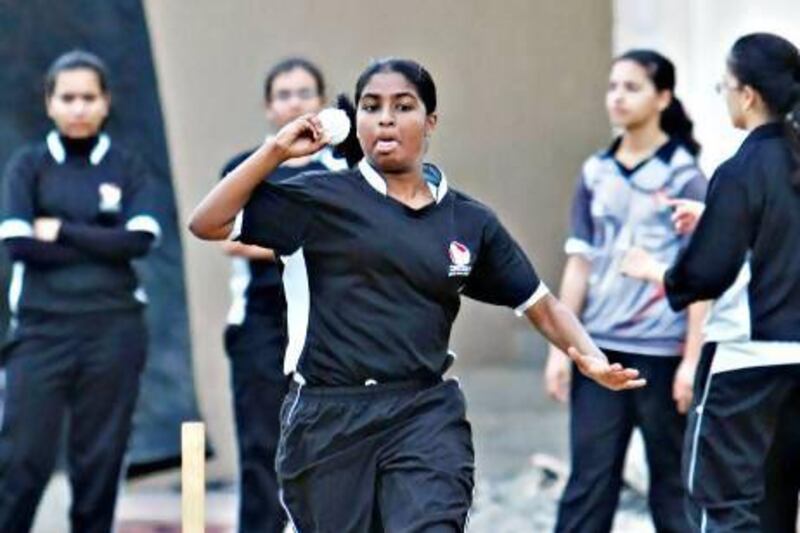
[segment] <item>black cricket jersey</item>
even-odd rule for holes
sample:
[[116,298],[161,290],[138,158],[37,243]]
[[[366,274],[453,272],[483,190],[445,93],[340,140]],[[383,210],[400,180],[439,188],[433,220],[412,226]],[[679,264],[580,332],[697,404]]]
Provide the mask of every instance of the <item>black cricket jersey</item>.
[[364,160],[357,168],[345,171],[305,173],[280,183],[264,182],[256,190],[245,208],[240,241],[275,249],[285,263],[283,277],[287,303],[289,341],[285,361],[286,371],[296,371],[304,382],[316,385],[358,385],[366,383],[439,378],[449,364],[448,346],[452,323],[459,311],[461,294],[484,302],[511,307],[520,313],[547,293],[530,262],[490,209],[464,194],[448,188],[444,174],[432,165],[425,165],[425,175],[435,201],[416,211],[388,196],[385,180]]
[[782,123],[769,123],[752,131],[734,156],[719,167],[711,179],[704,213],[687,247],[666,275],[665,283],[670,304],[677,310],[697,300],[715,299],[706,328],[706,341],[719,343],[712,372],[773,364],[800,363],[800,189],[791,185],[791,174],[796,167]]
[[[285,301],[282,291],[282,282],[278,264],[274,261],[262,260],[250,260],[235,256],[232,260],[232,272],[230,283],[232,300],[227,319],[229,324],[242,324],[246,317],[254,315],[282,315],[285,310]],[[292,177],[307,171],[320,171],[347,168],[344,160],[334,158],[329,150],[324,150],[319,157],[315,157],[305,165],[297,167],[280,166],[263,179],[277,183],[285,181]],[[250,149],[235,156],[222,168],[221,175],[222,179],[252,154],[255,149]],[[241,218],[237,218],[237,224],[241,224]]]
[[[10,249],[20,241],[35,245],[45,253],[42,260],[15,260],[9,295],[12,313],[23,315],[28,312],[68,314],[141,308],[145,298],[129,260],[137,254],[136,237],[146,236],[144,242],[146,247],[159,238],[161,231],[151,206],[154,199],[149,189],[148,174],[141,161],[112,142],[107,134],[84,140],[66,139],[51,131],[45,142],[23,147],[11,157],[3,177],[2,220],[0,235]],[[58,240],[52,244],[34,239],[34,220],[41,217],[53,217],[62,220]],[[132,235],[134,239],[133,248],[115,253],[111,249]]]

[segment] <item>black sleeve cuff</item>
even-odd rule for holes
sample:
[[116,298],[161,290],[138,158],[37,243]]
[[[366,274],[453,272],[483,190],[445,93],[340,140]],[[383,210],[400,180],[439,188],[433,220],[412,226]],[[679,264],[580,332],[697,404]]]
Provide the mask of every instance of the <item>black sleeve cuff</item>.
[[682,311],[691,304],[700,299],[694,295],[684,290],[682,290],[677,281],[674,268],[669,268],[664,275],[664,286],[669,306],[673,311],[678,312]]

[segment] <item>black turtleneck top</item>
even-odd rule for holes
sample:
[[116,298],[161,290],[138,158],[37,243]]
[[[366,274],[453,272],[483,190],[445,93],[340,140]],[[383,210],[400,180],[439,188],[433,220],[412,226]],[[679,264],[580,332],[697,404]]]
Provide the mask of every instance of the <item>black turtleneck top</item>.
[[[13,312],[22,317],[29,313],[68,313],[102,311],[140,307],[143,300],[130,260],[145,255],[161,232],[151,205],[154,199],[148,191],[147,172],[140,161],[112,143],[106,134],[84,139],[70,139],[52,132],[44,142],[24,147],[12,157],[5,171],[2,186],[2,220],[0,234],[15,264],[10,297]],[[35,236],[35,222],[41,218],[57,218],[61,224],[56,242],[42,241]]]

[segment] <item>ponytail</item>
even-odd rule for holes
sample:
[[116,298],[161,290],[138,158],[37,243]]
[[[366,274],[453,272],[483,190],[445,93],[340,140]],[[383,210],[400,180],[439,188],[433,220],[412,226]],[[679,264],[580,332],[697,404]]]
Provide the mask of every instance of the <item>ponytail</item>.
[[347,96],[342,93],[337,96],[336,101],[336,107],[345,112],[350,120],[351,126],[346,139],[335,147],[333,152],[336,157],[345,159],[349,168],[353,168],[364,156],[360,143],[357,137],[356,126],[356,110],[353,104]]
[[749,86],[758,92],[774,120],[783,120],[788,141],[795,167],[791,175],[791,183],[796,189],[800,189],[800,52],[796,46],[789,41],[777,35],[768,33],[752,33],[739,38],[734,44],[728,57],[727,64],[732,75],[743,85]]
[[669,105],[661,114],[660,125],[661,129],[672,138],[679,140],[694,157],[699,154],[701,147],[698,141],[693,137],[693,123],[687,114],[681,102],[677,97],[673,95]]

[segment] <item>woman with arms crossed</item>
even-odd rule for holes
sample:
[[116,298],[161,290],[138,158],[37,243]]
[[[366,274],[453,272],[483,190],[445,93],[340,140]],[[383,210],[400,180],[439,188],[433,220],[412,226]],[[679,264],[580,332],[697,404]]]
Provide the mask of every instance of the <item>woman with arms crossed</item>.
[[143,313],[144,301],[131,261],[146,255],[161,233],[154,215],[146,168],[135,156],[118,146],[102,129],[111,106],[105,65],[93,54],[75,50],[59,57],[48,70],[45,87],[47,111],[55,127],[45,141],[20,149],[10,161],[3,180],[3,218],[0,233],[14,263],[10,292],[12,317],[9,343],[4,347],[3,360],[7,375],[7,393],[0,442],[0,532],[28,532],[34,514],[57,458],[62,424],[68,421],[67,466],[73,493],[70,514],[72,531],[105,533],[112,530],[115,505],[139,382],[146,355],[147,337]]

